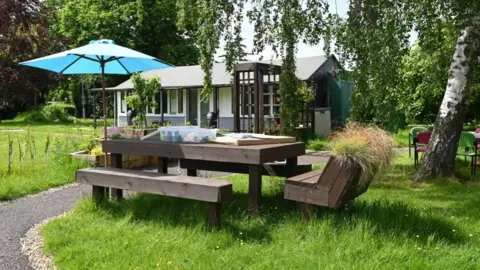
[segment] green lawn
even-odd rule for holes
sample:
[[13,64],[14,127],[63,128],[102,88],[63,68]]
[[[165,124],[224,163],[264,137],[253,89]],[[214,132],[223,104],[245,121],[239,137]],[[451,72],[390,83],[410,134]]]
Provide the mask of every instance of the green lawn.
[[[205,228],[205,204],[188,200],[149,195],[139,195],[121,202],[110,202],[101,208],[96,208],[91,200],[82,201],[70,215],[45,225],[42,230],[46,243],[45,250],[54,255],[55,262],[62,269],[376,269],[477,269],[480,264],[480,185],[478,180],[464,185],[455,180],[437,181],[433,180],[419,186],[412,186],[413,161],[404,155],[397,159],[394,166],[389,172],[379,176],[366,193],[345,209],[337,212],[318,208],[312,221],[305,222],[293,203],[283,200],[283,180],[266,176],[263,186],[263,206],[260,217],[249,219],[247,215],[247,178],[242,175],[230,176],[234,189],[234,201],[224,207],[223,227],[215,232]],[[463,173],[468,170],[463,162],[458,161]]]
[[[330,148],[328,142],[328,138],[319,136],[311,136],[311,137],[307,139],[307,143],[306,145],[307,149],[311,150],[320,151],[326,151],[330,150]],[[406,147],[408,147],[408,143],[409,133],[410,128],[407,128],[399,130],[397,132],[393,134],[394,142],[395,147],[401,148]]]
[[[0,124],[0,130],[23,130],[30,129],[31,132],[50,133],[79,134],[77,133],[91,133],[93,130],[93,119],[78,119],[77,121],[69,123],[36,123],[23,121],[21,118],[16,120],[3,120]],[[103,125],[103,119],[97,119],[97,129],[99,133]],[[107,126],[113,125],[113,120],[109,119],[107,122]]]
[[[76,169],[80,167],[86,167],[85,163],[70,160],[68,154],[72,152],[80,150],[80,145],[92,131],[84,132],[78,132],[75,134],[61,134],[55,133],[64,130],[69,130],[74,126],[70,125],[54,125],[54,127],[39,125],[38,126],[24,127],[25,130],[30,130],[30,137],[28,137],[28,132],[12,132],[0,131],[0,201],[14,199],[29,194],[40,192],[49,188],[73,182]],[[13,139],[13,160],[10,173],[8,172],[9,154],[8,135]],[[20,152],[24,153],[22,162]],[[50,140],[47,150],[47,140]],[[5,129],[4,124],[0,128]]]

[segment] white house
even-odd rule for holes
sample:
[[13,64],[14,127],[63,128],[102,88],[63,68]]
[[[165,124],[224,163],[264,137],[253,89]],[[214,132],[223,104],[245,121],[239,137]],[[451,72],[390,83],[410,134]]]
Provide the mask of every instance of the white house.
[[[213,67],[212,82],[215,90],[208,101],[201,101],[200,92],[202,87],[204,74],[199,65],[191,66],[182,66],[142,72],[142,76],[149,78],[157,76],[161,79],[162,91],[155,95],[158,106],[151,109],[147,115],[147,119],[149,123],[156,121],[161,122],[163,113],[163,121],[169,121],[174,125],[184,125],[188,122],[192,125],[205,126],[207,113],[217,110],[219,114],[218,127],[233,130],[232,81],[232,76],[226,70],[224,63],[215,63]],[[333,56],[317,56],[300,58],[296,59],[297,67],[297,78],[316,85],[317,97],[315,107],[320,110],[330,118],[329,107],[329,91],[325,78],[336,69],[340,69],[337,59]],[[124,97],[134,88],[130,79],[115,87],[107,88],[108,93],[113,92],[115,97],[115,121],[118,126],[127,126],[127,113],[128,109]],[[278,116],[279,105],[274,97],[275,86],[263,90],[263,111],[266,118]],[[257,62],[275,65],[282,65],[280,60]],[[100,89],[91,89],[95,92]],[[330,119],[328,119],[328,127],[330,124]]]

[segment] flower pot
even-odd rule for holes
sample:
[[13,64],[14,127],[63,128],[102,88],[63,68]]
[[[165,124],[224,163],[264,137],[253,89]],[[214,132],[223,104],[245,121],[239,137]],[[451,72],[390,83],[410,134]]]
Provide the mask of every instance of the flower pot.
[[[70,157],[73,158],[78,159],[82,159],[88,161],[91,166],[98,167],[104,167],[104,158],[105,154],[94,155],[88,154],[90,153],[86,150],[82,150],[84,151],[73,152],[75,153],[70,153]],[[110,154],[108,154],[107,157],[107,165],[110,165],[111,160],[110,159]]]
[[139,138],[144,136],[157,130],[157,128],[140,128],[140,129],[128,127],[123,127],[119,129],[121,129],[121,132],[124,138]]
[[[131,155],[122,155],[122,168],[131,169],[145,167],[153,164],[152,158],[147,156]],[[91,166],[98,167],[104,167],[104,158],[105,154],[93,155],[89,154],[87,150],[77,151],[79,152],[70,153],[70,157],[73,158],[87,160]],[[107,154],[107,166],[111,165],[111,161],[110,154]]]

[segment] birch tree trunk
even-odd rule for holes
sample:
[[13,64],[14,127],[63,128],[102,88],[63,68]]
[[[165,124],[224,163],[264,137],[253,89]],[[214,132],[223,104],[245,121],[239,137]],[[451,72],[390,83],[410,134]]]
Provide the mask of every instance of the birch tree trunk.
[[459,138],[462,130],[465,116],[464,98],[468,91],[469,87],[469,79],[472,75],[470,62],[477,59],[479,47],[478,19],[473,25],[475,27],[468,27],[463,30],[458,38],[449,73],[450,77],[448,81],[446,90],[437,116],[432,135],[425,154],[424,160],[416,175],[414,182],[417,183],[426,178],[439,177],[452,177],[455,173],[455,162]]

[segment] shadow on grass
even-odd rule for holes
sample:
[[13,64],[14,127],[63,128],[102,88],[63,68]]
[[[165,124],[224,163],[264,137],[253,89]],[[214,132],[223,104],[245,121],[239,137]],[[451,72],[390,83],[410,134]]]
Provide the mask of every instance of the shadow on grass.
[[[373,233],[387,236],[410,237],[414,239],[419,236],[426,238],[435,234],[435,239],[451,243],[460,243],[466,240],[462,233],[452,234],[453,225],[432,214],[426,213],[398,201],[393,202],[383,201],[361,201],[353,202],[348,208],[338,211],[317,207],[314,216],[311,221],[319,223],[328,220],[338,229],[352,230],[359,225],[370,227]],[[303,219],[294,202],[283,200],[283,190],[262,196],[262,204],[261,215],[255,218],[248,218],[247,208],[248,204],[248,193],[234,193],[232,203],[223,205],[221,230],[236,236],[241,232],[249,236],[246,241],[258,241],[267,243],[272,241],[271,232],[281,224],[295,222],[301,223]],[[130,222],[150,222],[166,226],[201,227],[205,225],[206,211],[206,204],[190,200],[174,198],[148,194],[139,194],[128,199],[117,202],[106,202],[101,209],[106,212],[114,219],[128,218]]]

